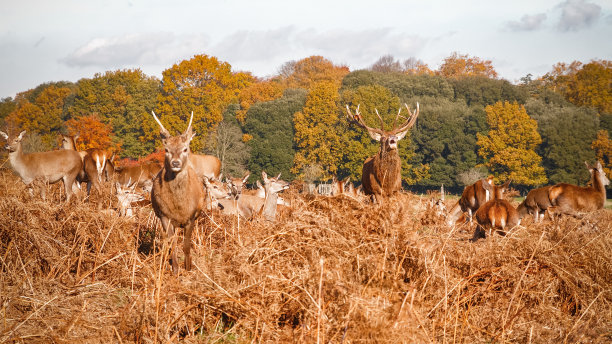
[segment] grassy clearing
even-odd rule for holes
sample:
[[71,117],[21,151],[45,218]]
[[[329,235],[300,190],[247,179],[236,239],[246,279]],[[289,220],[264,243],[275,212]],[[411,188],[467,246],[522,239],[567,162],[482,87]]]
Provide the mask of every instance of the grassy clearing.
[[612,338],[612,211],[602,209],[581,220],[571,218],[535,225],[529,221],[504,237],[498,235],[475,243],[468,242],[472,227],[449,228],[428,206],[429,196],[402,194],[381,207],[346,198],[305,197],[293,192],[283,195],[292,201],[292,208],[281,210],[280,219],[273,224],[258,220],[249,223],[215,214],[203,215],[198,222],[193,241],[194,269],[175,276],[169,270],[167,251],[157,232],[160,228],[147,206],[133,219],[118,218],[106,209],[115,205],[108,192],[74,204],[57,204],[60,196],[59,186],[52,186],[48,201],[29,197],[22,184],[11,173],[0,173],[0,265],[0,314],[0,342],[132,342],[245,343],[255,342],[410,343],[433,342],[610,342]]

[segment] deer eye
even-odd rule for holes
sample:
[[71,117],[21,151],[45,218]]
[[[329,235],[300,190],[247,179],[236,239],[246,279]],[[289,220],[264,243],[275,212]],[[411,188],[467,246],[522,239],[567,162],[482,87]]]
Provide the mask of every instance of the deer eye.
[[165,149],[165,153],[168,153],[169,151],[166,147]]
[[186,148],[184,148],[183,151],[185,153],[189,150]]

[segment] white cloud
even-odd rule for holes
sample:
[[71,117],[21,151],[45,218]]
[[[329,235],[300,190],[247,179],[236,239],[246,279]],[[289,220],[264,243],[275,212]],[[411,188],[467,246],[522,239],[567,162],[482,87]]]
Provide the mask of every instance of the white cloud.
[[158,33],[134,34],[122,36],[105,38],[94,38],[67,56],[61,59],[60,62],[70,67],[84,67],[119,68],[128,66],[154,64],[171,64],[199,50],[201,51],[208,42],[208,38],[203,35],[177,35],[170,33]]
[[598,20],[601,16],[601,8],[599,5],[592,3],[588,3],[584,0],[568,0],[558,5],[562,12],[560,20],[557,27],[561,31],[576,31],[590,26]]
[[512,31],[532,31],[536,30],[540,28],[547,17],[545,13],[541,13],[533,15],[524,15],[520,21],[513,21],[507,22],[506,26]]

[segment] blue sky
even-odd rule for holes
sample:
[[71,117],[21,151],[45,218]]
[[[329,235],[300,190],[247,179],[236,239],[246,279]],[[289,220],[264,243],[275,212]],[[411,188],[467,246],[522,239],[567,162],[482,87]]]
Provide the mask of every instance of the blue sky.
[[429,1],[363,0],[346,1],[238,0],[201,1],[191,0],[165,1],[151,0],[105,1],[69,0],[39,1],[28,0],[14,1],[0,0],[0,98],[11,97],[45,82],[66,80],[74,82],[106,71],[129,68],[140,68],[145,74],[161,78],[162,71],[181,61],[198,54],[212,55],[231,64],[234,70],[249,71],[260,77],[274,75],[285,62],[319,54],[337,64],[348,65],[351,70],[366,68],[382,56],[390,54],[401,61],[415,56],[436,70],[444,58],[456,52],[491,60],[500,77],[514,82],[528,73],[538,76],[547,73],[556,62],[587,61],[594,59],[612,59],[612,0]]

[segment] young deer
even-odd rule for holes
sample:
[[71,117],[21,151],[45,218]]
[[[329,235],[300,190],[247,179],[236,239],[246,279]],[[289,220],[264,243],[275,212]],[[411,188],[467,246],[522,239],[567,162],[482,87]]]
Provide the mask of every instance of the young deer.
[[522,218],[526,215],[529,214],[533,215],[534,219],[534,223],[536,223],[544,218],[545,211],[552,206],[549,197],[549,192],[552,186],[546,186],[531,190],[527,195],[524,201],[518,206],[517,210],[519,214],[520,218]]
[[189,145],[194,135],[191,128],[193,112],[188,126],[183,134],[172,137],[152,111],[155,120],[160,125],[160,132],[165,150],[165,156],[164,165],[153,181],[151,200],[154,211],[161,221],[165,234],[172,240],[171,256],[173,273],[178,273],[178,263],[177,259],[175,234],[174,227],[184,227],[183,251],[185,256],[185,269],[190,270],[192,266],[191,253],[191,235],[196,220],[204,207],[204,192],[200,180],[189,162],[190,149]]
[[362,168],[362,183],[365,194],[370,195],[376,203],[380,203],[383,197],[391,196],[398,192],[401,188],[401,160],[397,148],[398,142],[405,137],[411,127],[414,125],[419,114],[419,103],[414,114],[410,111],[409,107],[405,105],[411,117],[398,127],[396,125],[400,116],[401,108],[399,110],[391,131],[385,131],[383,121],[377,110],[376,113],[380,121],[381,128],[379,129],[370,127],[366,125],[359,111],[359,105],[353,116],[348,105],[346,106],[348,119],[352,123],[366,130],[372,139],[380,142],[380,147],[377,154],[366,159]]
[[520,219],[517,211],[509,202],[502,198],[504,193],[508,188],[510,181],[507,181],[506,183],[500,186],[495,186],[494,184],[484,183],[483,185],[490,193],[493,197],[492,199],[485,203],[475,212],[474,216],[477,222],[477,226],[471,241],[476,241],[480,238],[485,238],[485,228],[489,228],[489,236],[491,236],[493,230],[498,229],[503,231],[507,227],[511,229],[520,224]]
[[280,179],[280,174],[275,178],[268,178],[267,174],[262,171],[262,178],[264,182],[265,195],[264,199],[253,195],[241,194],[238,199],[218,199],[219,203],[223,210],[223,214],[233,215],[237,214],[246,219],[251,219],[256,215],[262,213],[267,221],[271,221],[275,220],[278,197],[279,192],[288,188],[290,184]]
[[[5,133],[0,131],[0,135],[4,137],[7,141],[6,149],[9,151],[9,159],[13,168],[25,184],[29,186],[34,180],[38,180],[49,183],[55,183],[61,180],[63,181],[67,199],[68,202],[72,195],[72,186],[82,168],[82,162],[80,156],[76,151],[66,150],[59,150],[44,152],[40,152],[25,154],[23,151],[21,142],[26,131],[24,130],[16,137],[9,141],[9,136]],[[45,188],[41,187],[40,192],[43,199],[45,199]]]
[[552,186],[549,191],[549,198],[552,205],[556,207],[555,212],[566,214],[578,217],[583,213],[601,209],[604,207],[606,199],[606,186],[610,184],[609,180],[606,176],[601,164],[598,160],[595,166],[590,166],[586,161],[585,164],[591,175],[591,186],[586,187],[582,187],[570,184],[562,183]]

